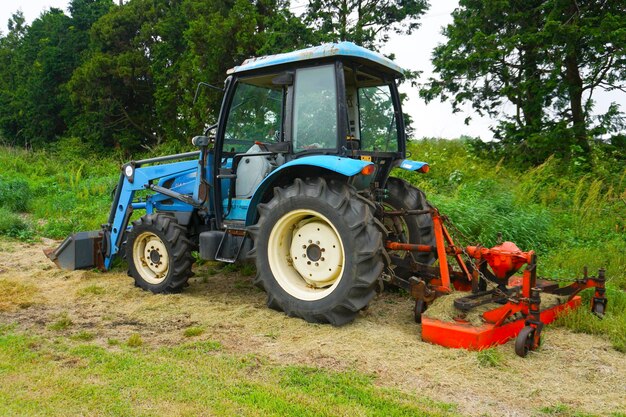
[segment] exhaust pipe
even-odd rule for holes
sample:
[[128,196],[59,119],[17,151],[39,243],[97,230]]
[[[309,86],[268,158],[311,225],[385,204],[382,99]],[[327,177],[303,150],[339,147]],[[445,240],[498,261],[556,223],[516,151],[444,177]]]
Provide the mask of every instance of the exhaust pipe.
[[104,260],[102,250],[102,243],[103,235],[101,230],[95,231],[80,232],[67,237],[58,248],[44,250],[44,254],[57,265],[60,269],[71,270],[97,268],[104,271]]

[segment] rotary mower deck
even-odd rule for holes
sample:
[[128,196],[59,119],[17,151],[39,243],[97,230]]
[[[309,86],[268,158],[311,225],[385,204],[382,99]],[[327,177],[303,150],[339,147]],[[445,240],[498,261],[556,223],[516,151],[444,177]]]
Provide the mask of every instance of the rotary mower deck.
[[[603,317],[607,302],[605,291],[605,270],[600,268],[597,276],[588,276],[586,267],[582,278],[574,279],[569,285],[561,287],[553,280],[537,278],[537,257],[534,251],[523,252],[512,242],[503,242],[491,248],[479,246],[459,246],[455,244],[444,223],[448,220],[435,208],[425,210],[386,211],[385,216],[393,217],[431,213],[436,240],[436,246],[403,243],[387,241],[385,246],[388,250],[409,252],[409,256],[394,259],[394,264],[398,265],[387,278],[391,283],[408,291],[415,300],[415,321],[422,324],[422,340],[447,347],[480,350],[515,339],[515,353],[523,357],[540,346],[542,328],[555,320],[560,313],[581,305],[581,297],[577,294],[588,287],[596,289],[591,304],[591,311],[599,317]],[[436,298],[448,295],[454,291],[468,292],[466,296],[454,299],[454,307],[457,314],[453,321],[446,321],[422,315]],[[412,253],[436,252],[439,266],[426,266],[413,260]],[[464,318],[471,310],[487,305],[500,305],[482,312],[480,325],[473,324]],[[542,306],[541,293],[558,296],[561,302],[550,306]],[[454,258],[458,266],[457,270],[448,262],[448,258]],[[521,277],[514,275],[526,264]],[[487,291],[488,283],[495,287]]]

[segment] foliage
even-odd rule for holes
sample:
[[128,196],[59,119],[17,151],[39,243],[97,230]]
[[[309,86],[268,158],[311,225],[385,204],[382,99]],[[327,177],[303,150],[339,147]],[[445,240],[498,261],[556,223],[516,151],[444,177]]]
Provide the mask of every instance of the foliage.
[[46,11],[29,26],[25,25],[23,14],[19,11],[11,17],[9,32],[5,37],[0,37],[0,126],[0,131],[11,144],[40,147],[64,134],[76,115],[76,109],[71,105],[66,84],[79,64],[83,53],[88,44],[88,32],[92,23],[108,10],[112,0],[73,0],[69,5],[74,14],[69,18],[59,9],[52,8]]
[[411,34],[419,25],[418,20],[428,8],[428,2],[424,0],[331,0],[309,0],[306,16],[307,21],[314,29],[321,40],[326,42],[351,41],[366,47],[376,48],[387,42],[390,32],[401,34]]
[[24,212],[28,210],[32,196],[32,195],[27,182],[23,180],[16,179],[14,180],[0,176],[0,206],[15,212]]
[[[453,13],[453,22],[443,30],[448,41],[434,49],[433,62],[438,77],[429,79],[428,87],[420,92],[428,102],[439,96],[442,100],[451,99],[455,111],[459,111],[462,104],[470,103],[477,113],[500,117],[502,121],[496,130],[499,138],[524,161],[538,164],[552,154],[571,159],[573,164],[586,167],[590,161],[590,136],[606,134],[624,127],[621,115],[614,104],[595,126],[591,113],[593,106],[592,95],[596,89],[623,90],[625,86],[623,75],[626,68],[626,50],[620,46],[626,42],[626,22],[622,17],[626,11],[624,2],[616,0],[602,2],[558,0],[506,1],[461,0],[457,9]],[[511,114],[502,111],[506,102],[515,105],[515,111]]]
[[0,235],[2,235],[22,239],[29,239],[33,234],[31,226],[21,217],[17,214],[4,207],[0,207]]
[[111,0],[72,0],[69,5],[70,17],[58,9],[49,9],[28,27],[20,11],[11,18],[9,34],[0,38],[0,133],[9,144],[40,149],[62,137],[79,137],[95,148],[114,147],[133,152],[141,147],[151,148],[165,141],[180,142],[197,133],[217,116],[221,96],[214,91],[201,95],[197,103],[192,102],[198,81],[208,81],[219,85],[224,81],[227,70],[251,56],[279,52],[312,42],[312,33],[289,10],[289,2],[285,0],[230,0],[210,2],[198,0],[132,0],[118,6]]

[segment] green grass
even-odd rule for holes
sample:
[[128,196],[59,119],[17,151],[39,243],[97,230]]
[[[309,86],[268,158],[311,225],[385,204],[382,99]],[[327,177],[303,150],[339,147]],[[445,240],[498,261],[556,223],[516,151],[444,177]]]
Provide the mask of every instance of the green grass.
[[454,405],[432,401],[417,395],[375,386],[373,377],[353,372],[336,372],[298,366],[277,366],[260,357],[252,355],[235,355],[225,352],[214,342],[199,342],[170,347],[130,349],[122,346],[112,350],[93,345],[60,338],[50,340],[18,334],[7,328],[0,333],[0,377],[4,383],[0,395],[0,415],[135,415],[183,415],[298,416],[451,416],[458,415]]
[[69,316],[65,313],[61,313],[53,323],[48,326],[49,329],[55,331],[62,331],[67,329],[73,325],[73,323]]
[[86,286],[77,290],[76,293],[79,296],[100,295],[101,295],[106,293],[106,289],[102,286],[97,284],[92,284],[87,286]]
[[204,333],[205,331],[203,328],[199,327],[189,327],[184,330],[183,335],[186,337],[195,337],[200,335]]
[[90,341],[94,339],[95,338],[95,334],[84,330],[75,334],[70,337],[72,340],[83,341]]
[[488,349],[483,349],[476,352],[476,358],[480,367],[499,367],[503,366],[504,359],[501,353],[495,348],[486,348]]
[[126,343],[127,346],[132,348],[135,347],[139,347],[143,345],[143,341],[140,335],[135,333],[135,334],[130,335]]
[[[541,408],[540,411],[542,416],[563,417],[599,417],[595,414],[584,413],[574,410],[570,407],[566,405],[562,404],[557,404],[555,405]],[[617,412],[619,413],[611,413],[608,417],[625,417],[626,414]]]

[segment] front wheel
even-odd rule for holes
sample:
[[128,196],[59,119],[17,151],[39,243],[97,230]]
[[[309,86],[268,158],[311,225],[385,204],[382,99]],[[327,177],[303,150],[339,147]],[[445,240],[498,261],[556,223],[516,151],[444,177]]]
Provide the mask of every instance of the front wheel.
[[382,254],[382,234],[373,217],[373,205],[358,195],[352,187],[342,182],[319,178],[304,181],[297,178],[292,185],[276,190],[274,196],[268,203],[259,206],[260,217],[258,223],[251,230],[254,238],[257,272],[255,284],[266,291],[268,306],[311,322],[341,325],[352,321],[361,309],[366,307],[375,294],[376,283],[383,269]]
[[134,222],[126,243],[126,255],[129,266],[129,275],[134,278],[136,286],[154,293],[167,293],[180,291],[192,275],[191,269],[193,262],[191,254],[192,245],[186,235],[186,229],[177,223],[175,217],[162,213],[158,213],[144,216]]

